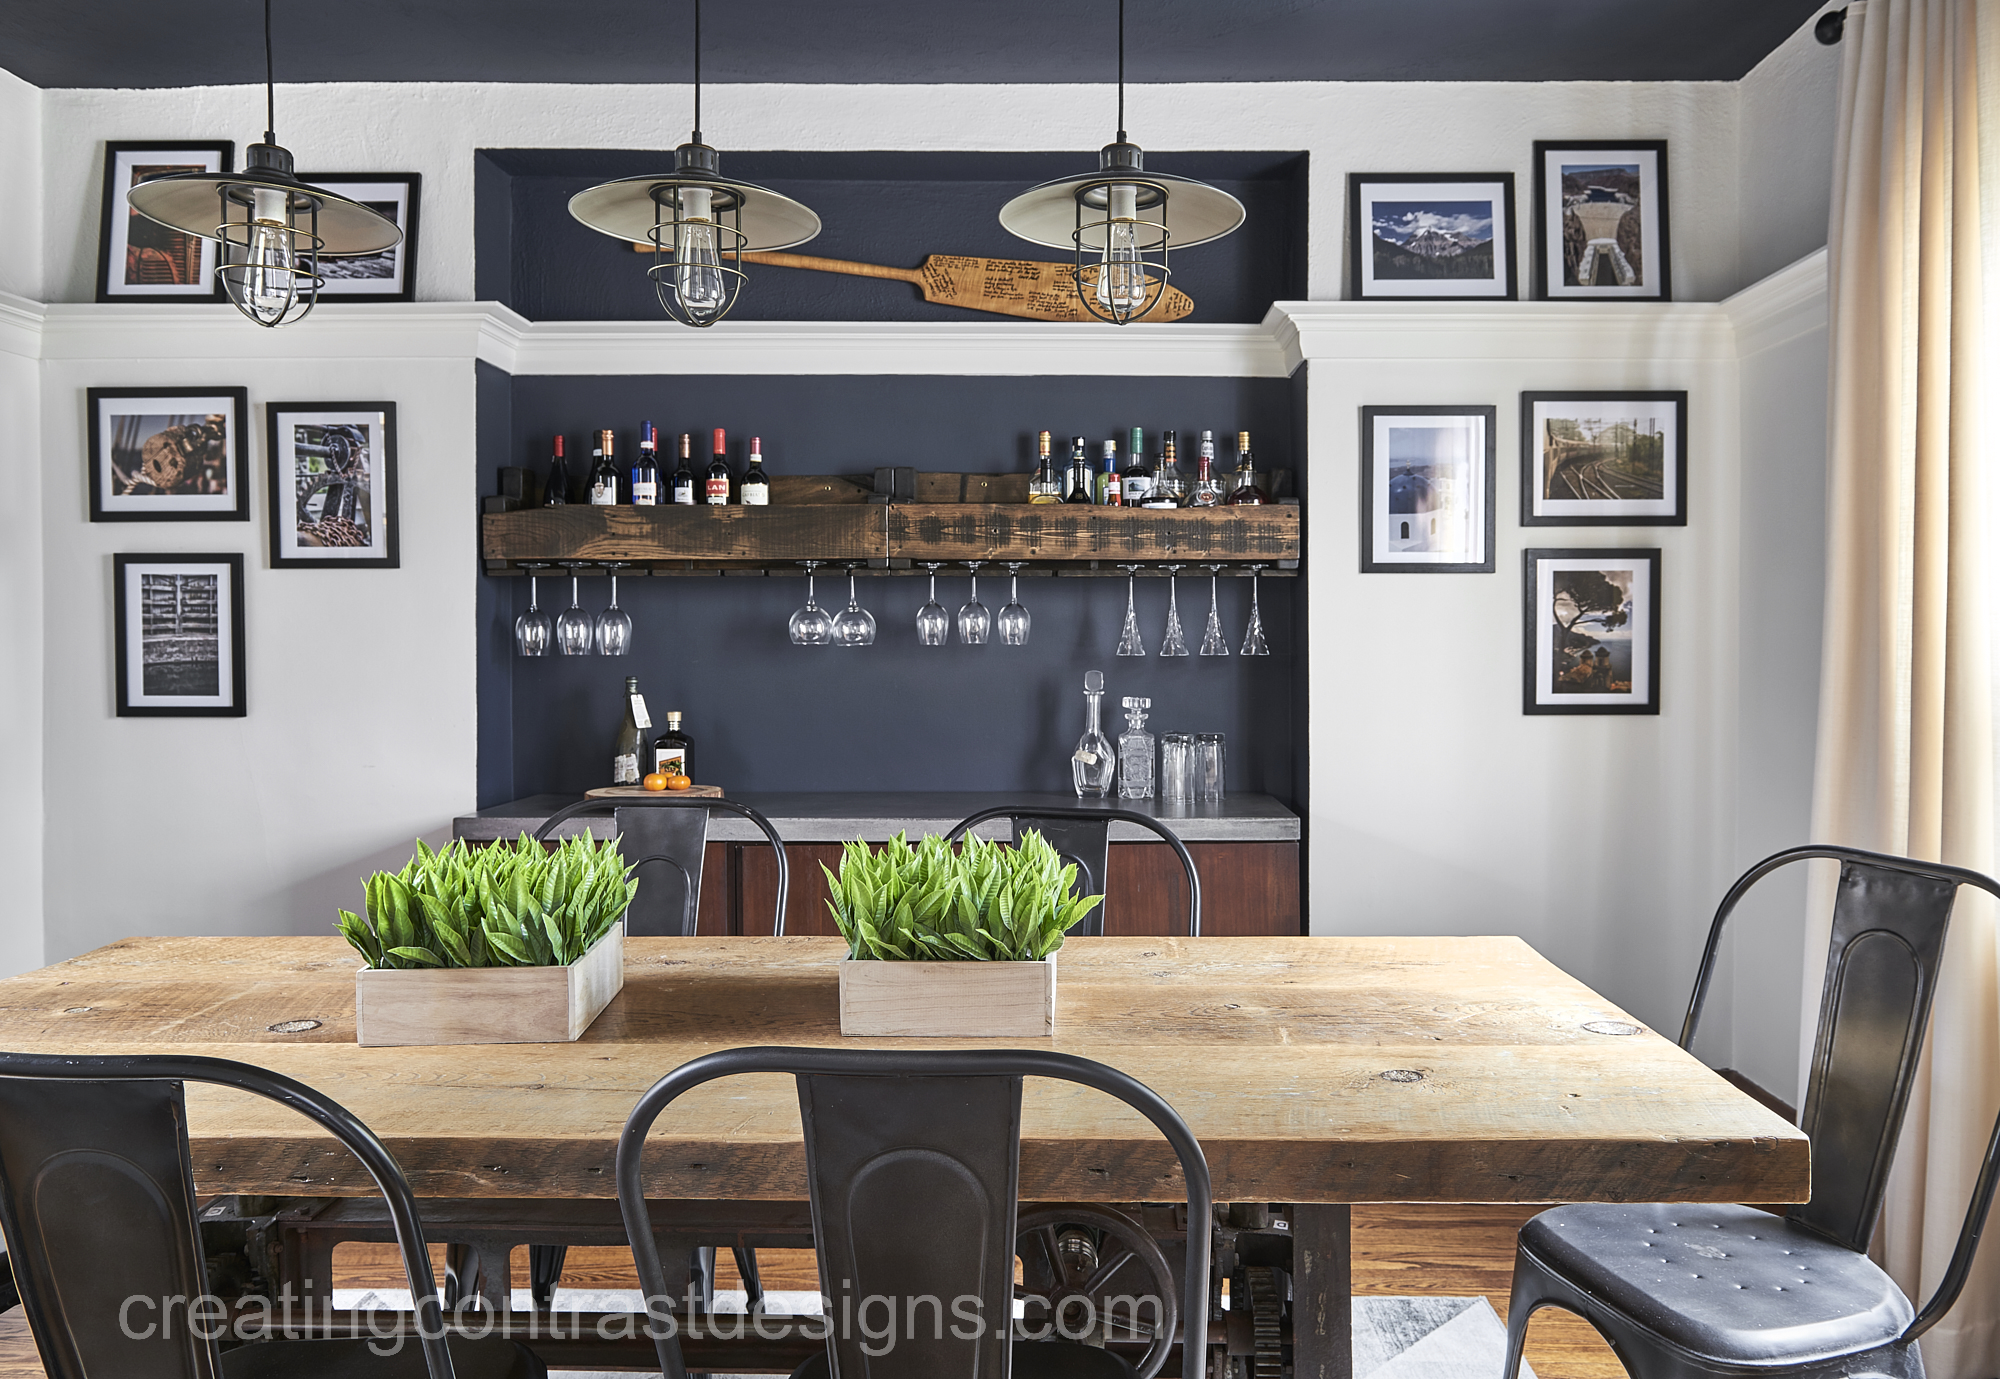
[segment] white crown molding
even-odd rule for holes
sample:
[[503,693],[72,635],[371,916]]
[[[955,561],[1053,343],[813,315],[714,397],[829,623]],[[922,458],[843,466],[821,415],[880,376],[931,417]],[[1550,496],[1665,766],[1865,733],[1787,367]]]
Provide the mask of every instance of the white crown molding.
[[34,360],[41,357],[44,320],[47,309],[40,303],[0,291],[0,352]]
[[496,331],[504,344],[506,327],[524,320],[505,308],[492,303],[323,304],[305,322],[273,331],[254,325],[229,305],[54,304],[46,308],[41,357],[50,360],[79,361],[102,359],[437,359],[482,357],[481,345]]
[[1631,306],[1543,302],[1409,303],[1310,301],[1275,303],[1263,321],[1290,370],[1315,359],[1358,361],[1407,360],[1420,362],[1584,358],[1645,360],[1733,358],[1735,347],[1729,317],[1718,304],[1674,303]]
[[1829,319],[1829,254],[1823,247],[1724,300],[1719,306],[1728,314],[1736,333],[1738,356],[1749,356],[1811,332],[1825,329]]

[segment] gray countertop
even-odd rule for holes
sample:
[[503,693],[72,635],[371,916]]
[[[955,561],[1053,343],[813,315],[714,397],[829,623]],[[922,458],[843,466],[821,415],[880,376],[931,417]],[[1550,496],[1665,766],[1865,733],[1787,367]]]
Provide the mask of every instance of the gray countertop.
[[[1053,793],[924,792],[838,793],[745,792],[728,797],[763,813],[787,843],[836,843],[858,838],[881,842],[901,831],[912,836],[946,832],[962,818],[1000,804],[1072,808],[1085,805],[1072,795]],[[1108,800],[1104,804],[1154,816],[1186,842],[1239,842],[1298,841],[1301,820],[1274,797],[1260,794],[1234,794],[1215,804],[1165,805],[1157,801]],[[538,828],[551,814],[582,797],[544,793],[482,809],[454,820],[454,836],[474,841],[511,838]],[[748,819],[719,812],[711,817],[709,837],[717,841],[754,841],[764,836]],[[598,837],[612,834],[611,817],[579,817],[558,830],[559,835],[590,829]],[[1113,822],[1111,841],[1156,841],[1152,832],[1128,823]],[[1007,822],[998,819],[975,830],[984,837],[1007,837]]]

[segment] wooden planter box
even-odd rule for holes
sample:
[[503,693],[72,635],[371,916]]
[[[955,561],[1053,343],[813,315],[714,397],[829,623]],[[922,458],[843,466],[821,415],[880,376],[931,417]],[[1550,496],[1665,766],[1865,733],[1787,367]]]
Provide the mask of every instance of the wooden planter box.
[[844,960],[839,964],[841,1033],[848,1036],[1049,1038],[1054,1033],[1056,954],[1037,962],[917,962]]
[[524,967],[396,970],[365,968],[356,973],[357,1044],[364,1046],[571,1042],[577,1039],[623,987],[623,924],[616,924],[579,961],[566,967]]

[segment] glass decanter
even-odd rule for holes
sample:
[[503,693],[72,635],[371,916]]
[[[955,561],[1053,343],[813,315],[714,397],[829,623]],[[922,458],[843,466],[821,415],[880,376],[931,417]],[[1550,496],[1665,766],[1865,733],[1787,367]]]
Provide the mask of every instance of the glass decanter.
[[1107,798],[1112,791],[1116,762],[1111,743],[1101,729],[1101,703],[1103,692],[1103,677],[1101,671],[1086,672],[1084,687],[1087,701],[1087,724],[1072,756],[1073,783],[1078,797]]
[[1150,698],[1128,696],[1121,700],[1127,719],[1126,729],[1118,738],[1119,794],[1122,799],[1151,799],[1155,793],[1154,782],[1155,736],[1144,729]]

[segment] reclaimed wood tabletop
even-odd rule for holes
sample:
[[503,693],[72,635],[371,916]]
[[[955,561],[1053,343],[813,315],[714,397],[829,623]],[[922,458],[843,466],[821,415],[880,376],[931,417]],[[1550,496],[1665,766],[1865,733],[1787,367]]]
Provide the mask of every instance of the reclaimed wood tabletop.
[[[1794,1202],[1810,1195],[1809,1144],[1799,1131],[1513,937],[1111,938],[1072,938],[1060,952],[1056,1035],[1037,1044],[1101,1060],[1151,1085],[1180,1111],[1204,1144],[1218,1200],[1318,1203],[1639,1200]],[[951,1041],[841,1038],[835,938],[628,939],[625,989],[576,1043],[364,1048],[354,1045],[354,955],[339,938],[133,938],[0,983],[0,1050],[79,1053],[196,1053],[249,1061],[297,1078],[340,1100],[385,1139],[420,1195],[440,1197],[612,1197],[615,1138],[637,1096],[661,1075],[702,1052],[751,1044],[935,1048]],[[649,1141],[649,1196],[741,1200],[802,1200],[806,1184],[796,1096],[789,1077],[747,1077],[707,1084],[670,1107]],[[1023,1200],[1170,1201],[1182,1195],[1170,1150],[1136,1113],[1088,1089],[1030,1080],[1024,1099],[1021,1180]],[[335,1143],[286,1110],[236,1092],[189,1086],[190,1144],[200,1191],[332,1196],[373,1194],[362,1170]]]

